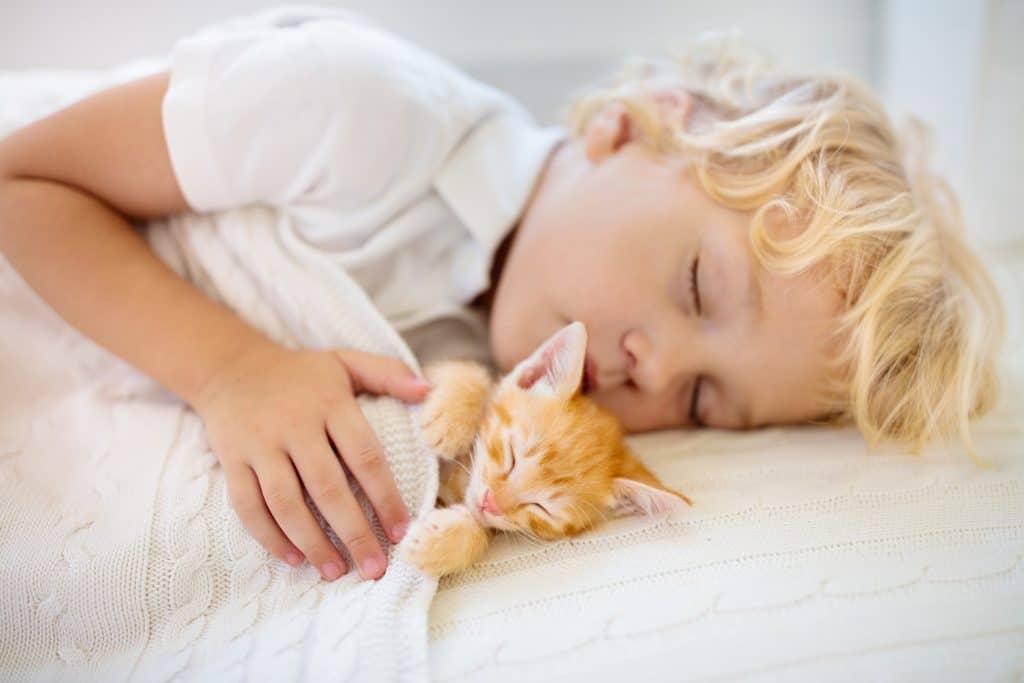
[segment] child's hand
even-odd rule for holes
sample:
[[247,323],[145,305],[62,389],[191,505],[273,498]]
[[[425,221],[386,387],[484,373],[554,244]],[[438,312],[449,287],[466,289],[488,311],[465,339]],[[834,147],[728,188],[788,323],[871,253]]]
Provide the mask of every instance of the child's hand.
[[231,501],[248,532],[272,554],[295,565],[301,561],[300,550],[329,581],[347,572],[345,561],[318,524],[303,496],[303,486],[352,556],[364,578],[378,578],[385,570],[386,558],[349,487],[345,472],[328,439],[329,435],[345,463],[368,496],[391,541],[398,542],[410,521],[378,440],[359,408],[354,395],[363,392],[388,394],[413,403],[422,400],[430,388],[398,359],[351,350],[297,351],[267,343],[242,352],[206,383],[194,404],[204,422],[210,444],[222,464]]

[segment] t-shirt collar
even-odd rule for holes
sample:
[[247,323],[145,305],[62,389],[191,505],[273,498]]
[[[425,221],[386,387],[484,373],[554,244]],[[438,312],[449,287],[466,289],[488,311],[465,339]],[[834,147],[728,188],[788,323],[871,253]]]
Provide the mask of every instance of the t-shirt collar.
[[554,146],[568,135],[566,128],[561,126],[538,127],[525,112],[513,110],[497,113],[476,126],[447,159],[434,180],[435,188],[478,242],[482,257],[478,272],[461,274],[467,279],[459,288],[464,296],[468,296],[489,286],[489,268],[498,246],[521,214]]

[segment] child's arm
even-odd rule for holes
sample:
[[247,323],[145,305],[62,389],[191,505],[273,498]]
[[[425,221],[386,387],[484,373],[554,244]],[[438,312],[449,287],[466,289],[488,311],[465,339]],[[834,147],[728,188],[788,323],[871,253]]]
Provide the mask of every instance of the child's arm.
[[0,249],[29,285],[66,320],[101,345],[142,370],[189,403],[194,403],[201,387],[217,367],[244,347],[267,340],[223,307],[217,305],[166,267],[131,227],[127,217],[151,218],[189,209],[172,172],[161,126],[160,106],[167,84],[166,73],[100,92],[17,131],[0,141]]
[[[274,344],[231,312],[208,298],[159,260],[132,227],[127,217],[151,218],[188,209],[171,165],[162,126],[161,108],[169,77],[163,72],[100,92],[0,139],[0,250],[26,281],[60,315],[87,336],[146,373],[196,408],[203,418],[214,450],[223,465],[232,502],[249,532],[274,555],[284,559],[298,547],[319,568],[332,561],[344,570],[343,560],[304,503],[298,476],[367,576],[380,576],[386,561],[347,484],[343,470],[325,437],[325,428],[367,492],[394,541],[393,527],[407,523],[407,514],[374,435],[353,398],[358,391],[393,394],[406,400],[421,400],[425,389],[415,385],[412,371],[394,359],[349,351],[319,352],[292,351]],[[376,561],[380,566],[366,570],[366,560]]]

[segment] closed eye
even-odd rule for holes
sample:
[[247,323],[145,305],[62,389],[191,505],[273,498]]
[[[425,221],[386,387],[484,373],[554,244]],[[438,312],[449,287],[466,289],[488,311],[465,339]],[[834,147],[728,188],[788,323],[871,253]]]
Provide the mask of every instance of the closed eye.
[[706,425],[703,421],[698,413],[698,407],[700,387],[702,382],[702,376],[698,375],[694,382],[694,387],[691,393],[691,400],[689,410],[689,418],[692,424],[699,427],[706,427]]
[[514,448],[510,443],[509,445],[510,459],[510,464],[508,469],[505,474],[507,477],[513,471],[516,465],[516,460]]
[[[705,426],[698,413],[699,395],[702,377],[698,375],[694,380],[688,414],[691,424],[702,427]],[[691,268],[691,290],[693,297],[693,304],[698,315],[701,315],[702,310],[698,280],[699,256],[694,258]]]
[[534,506],[535,506],[545,513],[546,515],[551,516],[551,514],[548,509],[541,504],[541,503],[536,502],[532,502],[528,504]]
[[699,266],[699,257],[695,257],[691,269],[691,276],[690,287],[693,298],[695,309],[698,315],[700,315],[702,311],[700,295],[697,275]]

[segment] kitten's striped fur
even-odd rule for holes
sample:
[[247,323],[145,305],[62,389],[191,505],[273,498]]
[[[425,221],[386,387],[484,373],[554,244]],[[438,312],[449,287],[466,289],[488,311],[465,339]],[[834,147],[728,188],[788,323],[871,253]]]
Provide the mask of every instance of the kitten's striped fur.
[[577,321],[560,330],[498,383],[493,382],[484,366],[468,361],[446,361],[430,365],[424,372],[435,386],[422,408],[421,421],[425,438],[441,459],[440,507],[412,525],[402,548],[408,558],[426,573],[437,576],[468,567],[486,550],[489,529],[523,533],[538,539],[555,540],[580,533],[610,516],[626,514],[653,514],[692,504],[686,496],[665,487],[628,449],[618,420],[580,392],[587,339],[585,327]]

